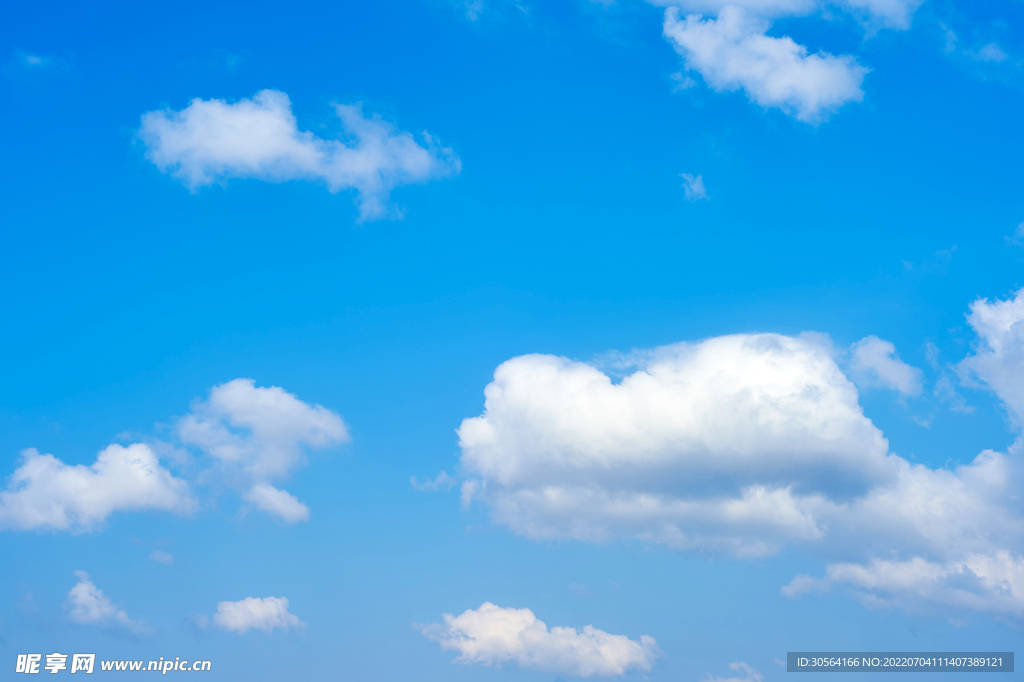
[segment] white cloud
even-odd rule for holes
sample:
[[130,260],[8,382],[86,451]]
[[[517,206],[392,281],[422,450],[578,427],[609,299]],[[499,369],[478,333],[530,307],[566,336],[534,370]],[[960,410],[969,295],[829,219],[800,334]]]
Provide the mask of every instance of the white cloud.
[[309,509],[295,497],[285,491],[277,489],[268,484],[260,484],[255,486],[245,495],[245,499],[253,503],[259,508],[279,518],[288,523],[294,523],[300,521],[307,521],[309,517]]
[[410,477],[410,483],[413,488],[419,491],[436,491],[442,488],[449,490],[456,485],[456,480],[450,476],[445,471],[441,471],[434,479],[427,479],[420,483],[416,477]]
[[217,612],[213,617],[213,622],[222,629],[243,634],[251,629],[258,629],[268,633],[276,629],[287,630],[291,629],[300,630],[305,628],[305,624],[300,621],[298,617],[288,611],[288,599],[275,597],[257,598],[249,597],[239,601],[223,601],[218,603]]
[[907,395],[918,395],[922,392],[921,377],[921,370],[904,363],[898,358],[894,344],[874,336],[868,336],[852,345],[851,372],[860,385],[885,387]]
[[694,175],[687,173],[680,174],[684,181],[684,185],[685,200],[695,202],[703,199],[707,199],[707,192],[701,175]]
[[477,610],[467,610],[458,616],[443,614],[444,623],[420,626],[421,632],[430,639],[439,643],[443,649],[460,652],[456,662],[492,666],[513,663],[521,667],[552,673],[584,677],[621,675],[631,669],[649,671],[659,653],[654,639],[644,634],[637,642],[623,635],[613,635],[588,625],[580,630],[570,627],[548,627],[529,609],[503,608],[485,601]]
[[174,561],[173,555],[167,552],[160,550],[153,550],[149,556],[150,560],[167,565],[172,565]]
[[617,384],[593,366],[552,356],[526,355],[502,363],[487,389],[484,415],[464,420],[459,430],[463,470],[481,483],[470,495],[491,503],[496,519],[528,537],[600,540],[611,537],[640,537],[679,547],[721,547],[738,553],[769,554],[782,540],[820,538],[825,529],[815,515],[826,497],[847,498],[896,477],[881,433],[862,413],[855,388],[832,361],[831,350],[812,337],[796,338],[767,334],[720,337],[699,343],[668,346],[647,353],[640,368]]
[[664,7],[675,7],[688,14],[717,15],[727,7],[739,8],[757,16],[772,18],[791,16],[802,16],[810,14],[817,10],[821,3],[817,0],[648,0],[652,5]]
[[[591,365],[547,355],[518,356],[500,365],[486,390],[484,414],[464,421],[459,430],[464,499],[487,503],[495,520],[528,537],[596,541],[634,538],[680,549],[723,551],[741,556],[770,554],[787,545],[815,546],[818,553],[850,565],[850,559],[922,560],[942,566],[978,566],[986,556],[995,566],[1020,560],[1024,526],[1014,494],[1021,477],[1017,460],[987,449],[966,465],[936,470],[891,454],[881,432],[862,414],[856,389],[833,361],[831,346],[818,335],[792,337],[764,334],[727,336],[630,354],[638,369],[618,383]],[[790,596],[828,588],[838,580],[803,577],[784,590]],[[966,608],[981,608],[999,595],[996,582],[982,580],[977,593],[989,597],[957,602]],[[887,604],[910,604],[890,597]]]
[[84,571],[74,571],[79,581],[70,591],[67,598],[70,609],[69,616],[73,622],[84,625],[95,625],[104,627],[123,628],[137,635],[147,634],[151,631],[143,622],[130,619],[126,612],[118,607],[92,582]]
[[53,55],[26,52],[21,50],[17,50],[12,61],[5,64],[5,69],[9,75],[45,72],[60,72],[67,71],[71,65],[63,58]]
[[196,507],[185,480],[178,479],[160,465],[158,457],[148,445],[138,443],[124,447],[113,443],[101,452],[92,466],[66,464],[50,454],[41,454],[33,448],[23,451],[21,464],[9,479],[7,489],[0,493],[0,528],[23,530],[38,529],[88,531],[105,521],[113,512],[124,511],[160,510],[187,514]]
[[752,668],[747,664],[743,662],[734,662],[729,664],[730,669],[743,675],[742,677],[736,676],[725,678],[715,677],[709,674],[704,682],[763,682],[764,676],[758,671]]
[[1007,54],[1001,49],[999,45],[993,42],[987,44],[980,48],[974,56],[978,61],[991,62],[1001,62],[1007,60]]
[[753,101],[764,107],[777,107],[804,122],[818,122],[845,103],[863,99],[861,83],[868,70],[851,55],[834,56],[824,52],[812,54],[788,37],[776,38],[767,35],[769,21],[740,7],[728,5],[721,8],[716,18],[705,18],[695,13],[683,19],[676,7],[666,8],[663,28],[665,36],[684,60],[687,68],[699,72],[709,86],[718,91],[745,90]]
[[1024,557],[1002,551],[989,554],[970,554],[958,560],[939,562],[916,557],[906,560],[888,560],[874,559],[864,564],[844,563],[828,565],[825,579],[815,579],[800,574],[789,586],[783,588],[783,594],[794,597],[809,592],[829,589],[833,585],[849,586],[866,606],[873,608],[901,608],[912,611],[933,610],[936,606],[975,611],[1020,618],[1024,615]]
[[869,29],[888,28],[904,30],[909,29],[914,12],[921,5],[923,0],[841,0],[832,4],[821,0],[649,0],[653,5],[667,7],[679,7],[683,12],[707,15],[718,15],[725,7],[736,7],[758,16],[768,18],[803,16],[821,12],[831,5],[852,13]]
[[244,497],[261,509],[291,523],[308,519],[308,508],[291,495],[270,485],[268,480],[287,476],[291,471],[305,463],[304,449],[320,449],[348,442],[350,438],[345,424],[340,415],[320,405],[310,405],[279,387],[257,387],[252,379],[237,379],[211,388],[208,400],[194,402],[191,411],[177,422],[177,435],[183,443],[197,447],[219,462],[220,469],[234,486],[245,491]]
[[1024,426],[1024,289],[1020,289],[1008,300],[996,300],[980,299],[972,302],[967,320],[980,339],[974,353],[961,362],[961,368],[979,379],[989,386],[1006,406],[1013,424],[1018,429]]
[[160,170],[171,174],[193,189],[236,177],[276,182],[299,179],[324,181],[332,193],[345,189],[356,189],[361,219],[372,219],[395,213],[389,204],[388,193],[396,186],[422,182],[459,173],[462,165],[452,149],[441,147],[429,133],[423,133],[424,144],[418,143],[410,133],[398,130],[377,116],[365,117],[359,105],[334,105],[345,132],[341,139],[321,139],[311,132],[299,130],[286,93],[263,89],[252,98],[229,104],[224,100],[193,99],[186,109],[153,111],[143,114],[139,137],[148,146],[147,156]]
[[842,0],[838,4],[855,14],[869,29],[888,28],[902,30],[910,29],[913,15],[924,0]]
[[212,388],[206,401],[195,401],[190,412],[178,421],[177,431],[182,443],[197,446],[216,459],[242,467],[257,476],[282,476],[304,462],[303,446],[318,449],[348,442],[349,436],[342,417],[321,405],[310,405],[279,387],[256,387],[253,379],[236,379]]

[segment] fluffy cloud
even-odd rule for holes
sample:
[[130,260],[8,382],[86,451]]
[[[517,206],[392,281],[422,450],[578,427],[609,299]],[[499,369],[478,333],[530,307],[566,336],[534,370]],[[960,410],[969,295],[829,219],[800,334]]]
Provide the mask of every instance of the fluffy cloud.
[[[305,452],[348,442],[349,435],[342,417],[323,406],[307,404],[279,387],[256,387],[252,379],[238,379],[212,388],[207,399],[194,401],[190,412],[177,421],[175,432],[182,444],[198,447],[215,466],[199,473],[196,483],[222,485],[240,491],[247,502],[287,523],[309,520],[309,509],[291,494],[270,484],[272,479],[285,477],[305,461]],[[0,493],[0,530],[50,529],[78,532],[93,530],[115,512],[157,510],[188,514],[198,508],[188,483],[161,466],[159,453],[180,463],[191,458],[187,451],[171,443],[155,441],[124,446],[115,443],[102,450],[92,466],[66,464],[55,457],[32,449],[22,451],[22,461]]]
[[174,561],[173,555],[167,552],[160,550],[153,550],[149,556],[150,560],[167,565],[173,565]]
[[114,444],[101,451],[93,465],[68,465],[53,456],[30,449],[22,453],[23,460],[9,480],[7,489],[0,493],[0,528],[88,531],[105,521],[110,514],[119,511],[160,510],[181,513],[190,513],[196,507],[186,482],[175,477],[160,465],[158,457],[147,444],[134,444],[127,447]]
[[211,389],[208,400],[194,402],[191,412],[180,419],[176,431],[182,443],[197,447],[220,463],[221,467],[235,483],[247,487],[245,498],[257,506],[289,523],[308,519],[309,510],[294,497],[268,484],[269,479],[285,476],[305,461],[304,448],[319,449],[348,442],[349,436],[344,422],[338,414],[319,405],[310,405],[279,387],[257,387],[252,379],[236,379]]
[[130,619],[126,612],[115,605],[89,578],[88,574],[82,571],[74,571],[79,581],[69,592],[67,602],[70,609],[69,618],[78,624],[117,628],[123,628],[137,635],[147,634],[151,630],[143,622]]
[[249,597],[239,601],[223,601],[217,604],[217,612],[213,617],[213,622],[219,627],[225,630],[242,634],[251,629],[258,629],[268,633],[276,629],[286,630],[293,629],[302,630],[305,626],[298,617],[288,611],[288,599],[275,597],[257,598]]
[[[890,454],[881,432],[862,414],[856,389],[834,362],[829,344],[812,335],[796,337],[762,334],[729,336],[633,354],[637,369],[617,383],[592,365],[547,355],[520,356],[500,365],[486,390],[484,414],[464,420],[459,430],[464,497],[488,503],[496,520],[529,537],[598,541],[615,538],[635,538],[676,548],[724,551],[741,556],[769,554],[788,544],[811,546],[846,565],[855,557],[869,573],[877,556],[895,562],[919,561],[946,567],[945,578],[951,584],[973,571],[979,599],[955,602],[968,609],[996,603],[1001,589],[1021,600],[1020,580],[985,577],[1011,575],[1020,558],[1024,527],[1015,494],[1020,465],[1002,453],[987,450],[967,464],[951,469],[933,469]],[[810,587],[854,585],[852,569],[838,569],[826,579],[801,578],[786,590],[792,597]],[[911,599],[884,598],[879,591],[877,604],[908,605]],[[856,584],[862,594],[872,590],[870,583]]]
[[236,379],[212,388],[206,401],[195,401],[191,411],[178,422],[177,431],[182,443],[197,446],[218,460],[237,465],[258,476],[283,476],[304,461],[302,447],[320,448],[347,442],[349,437],[345,424],[339,415],[319,405],[310,405],[279,387],[256,387],[253,379]]
[[874,336],[868,336],[854,344],[852,348],[851,369],[855,379],[861,384],[885,387],[909,395],[917,395],[921,393],[921,370],[904,363],[897,357],[894,344]]
[[496,666],[511,662],[523,667],[551,673],[585,677],[621,675],[631,669],[649,671],[659,652],[654,639],[646,635],[641,636],[639,642],[622,635],[613,635],[588,625],[580,630],[569,627],[548,627],[529,609],[503,608],[485,601],[477,610],[467,610],[458,616],[443,614],[444,623],[419,627],[424,635],[440,644],[442,649],[458,651],[460,655],[455,660],[460,663]]
[[235,177],[279,182],[296,179],[323,180],[332,193],[345,189],[357,190],[361,219],[381,217],[390,212],[388,194],[396,186],[421,182],[460,173],[460,161],[452,150],[439,146],[435,139],[425,132],[423,146],[408,132],[401,131],[376,116],[366,117],[358,105],[334,105],[344,130],[343,138],[326,140],[298,128],[286,93],[265,89],[251,98],[229,104],[224,100],[193,99],[183,111],[162,110],[144,113],[138,135],[148,148],[147,157],[162,171],[171,174],[193,189]]
[[676,7],[666,9],[663,30],[665,36],[684,59],[687,68],[698,72],[713,89],[720,91],[745,90],[750,98],[763,107],[777,107],[803,121],[812,122],[820,120],[845,103],[863,99],[861,83],[868,70],[849,55],[834,56],[823,52],[812,54],[788,37],[776,38],[767,35],[769,21],[738,7],[730,5],[721,8],[716,18],[705,18],[695,14],[682,18]]
[[594,541],[616,536],[642,537],[681,547],[722,545],[740,553],[769,553],[780,539],[818,539],[825,530],[815,514],[829,496],[845,500],[895,477],[881,432],[861,413],[855,388],[834,363],[828,348],[813,339],[765,334],[722,337],[695,344],[679,344],[658,349],[642,360],[643,366],[617,384],[593,366],[548,355],[524,355],[501,364],[487,389],[484,415],[464,420],[459,430],[463,470],[480,482],[478,495],[492,505],[497,519],[529,537],[568,537]]
[[962,361],[961,367],[991,388],[1005,405],[1016,428],[1024,427],[1024,289],[1020,289],[1011,299],[1003,300],[980,299],[970,304],[970,313],[966,319],[980,338],[975,353]]

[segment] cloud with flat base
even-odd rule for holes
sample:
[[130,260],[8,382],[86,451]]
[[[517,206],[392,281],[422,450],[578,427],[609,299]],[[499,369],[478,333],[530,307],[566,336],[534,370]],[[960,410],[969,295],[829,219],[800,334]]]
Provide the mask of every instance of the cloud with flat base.
[[569,627],[548,626],[529,609],[503,608],[486,601],[477,610],[469,609],[459,615],[443,614],[444,622],[417,627],[428,638],[440,644],[442,649],[460,652],[454,662],[499,667],[507,663],[514,663],[520,667],[555,674],[584,677],[619,676],[632,669],[648,672],[660,653],[653,638],[643,634],[637,642],[623,635],[613,635],[589,625],[579,630]]

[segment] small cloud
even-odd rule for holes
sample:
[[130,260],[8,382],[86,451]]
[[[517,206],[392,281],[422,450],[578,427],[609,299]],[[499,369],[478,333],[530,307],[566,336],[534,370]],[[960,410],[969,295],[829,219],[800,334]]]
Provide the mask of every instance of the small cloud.
[[479,17],[484,7],[483,0],[471,0],[464,3],[465,15],[471,21],[476,21]]
[[709,674],[704,682],[763,682],[764,676],[758,671],[752,668],[747,664],[743,662],[734,662],[729,664],[730,669],[743,675],[743,677],[735,676],[724,678],[714,677]]
[[149,556],[149,558],[153,561],[167,565],[174,565],[174,558],[170,553],[159,550],[153,550]]
[[752,101],[765,108],[775,107],[806,123],[818,123],[848,102],[861,101],[864,93],[860,85],[868,71],[852,54],[835,56],[824,52],[811,53],[788,36],[779,37],[769,36],[770,21],[742,6],[723,3],[716,16],[706,18],[697,13],[683,15],[678,6],[667,7],[664,15],[663,34],[683,59],[685,70],[699,73],[710,88],[720,92],[744,90]]
[[573,594],[580,596],[587,597],[591,597],[592,593],[587,589],[585,585],[579,584],[574,582],[569,584],[569,591]]
[[40,454],[35,448],[22,451],[22,463],[11,476],[6,490],[0,490],[0,529],[29,530],[39,529],[87,532],[98,527],[112,514],[123,511],[163,510],[183,514],[191,513],[197,505],[185,480],[176,477],[160,464],[158,455],[145,444],[137,443],[124,447],[115,443],[101,451],[92,465],[68,465],[50,454]]
[[956,391],[952,378],[955,374],[955,367],[941,361],[939,348],[933,343],[929,341],[926,345],[926,356],[929,364],[940,374],[934,385],[933,393],[942,403],[947,404],[951,411],[960,413],[969,414],[974,412],[974,408],[968,405],[963,395]]
[[274,629],[289,630],[303,630],[306,626],[298,617],[288,611],[289,603],[288,599],[275,597],[257,598],[249,597],[239,601],[223,601],[217,604],[217,612],[213,617],[214,624],[227,631],[243,634],[252,629],[258,629],[270,634]]
[[874,336],[868,336],[853,344],[851,368],[855,379],[859,384],[866,386],[876,386],[891,389],[905,395],[918,395],[922,392],[921,370],[906,364],[899,359],[894,344]]
[[694,175],[687,173],[681,173],[680,176],[684,181],[683,185],[685,194],[685,200],[693,202],[708,198],[705,186],[701,175]]
[[829,580],[816,578],[803,574],[799,574],[793,578],[791,582],[780,589],[782,595],[792,598],[801,598],[809,594],[819,592],[825,592],[831,590],[831,584]]
[[642,635],[638,642],[623,635],[611,634],[588,625],[578,630],[572,627],[549,627],[529,609],[503,608],[485,601],[477,610],[467,610],[460,615],[442,614],[444,623],[414,626],[427,638],[440,644],[441,648],[459,652],[455,662],[497,667],[512,662],[521,667],[549,673],[584,677],[624,675],[631,668],[649,672],[660,652],[653,637]]
[[781,667],[786,667],[787,663],[779,658],[774,658],[774,662]]
[[674,92],[678,92],[689,89],[697,85],[696,81],[688,75],[680,71],[670,75],[670,78],[673,82],[672,89]]
[[1017,246],[1024,246],[1024,222],[1021,222],[1016,228],[1012,236],[1003,237],[1008,245]]
[[123,628],[136,635],[148,634],[152,631],[144,622],[132,620],[123,609],[118,608],[90,579],[84,571],[73,572],[80,580],[69,592],[67,602],[70,608],[69,617],[73,622],[83,625],[96,625],[102,627],[118,629]]
[[292,495],[286,491],[278,489],[268,484],[260,484],[254,486],[245,496],[246,500],[253,503],[260,509],[276,517],[289,524],[301,521],[308,521],[310,513],[309,508]]
[[390,201],[391,189],[460,174],[462,164],[453,150],[440,146],[436,138],[424,132],[419,143],[411,133],[398,129],[378,116],[364,114],[360,104],[335,106],[335,111],[344,129],[344,136],[325,140],[298,128],[289,97],[281,91],[262,90],[252,98],[230,103],[224,100],[193,99],[187,107],[177,112],[169,109],[146,112],[142,117],[138,137],[147,148],[146,157],[162,172],[170,174],[192,190],[242,177],[272,182],[310,180],[326,184],[329,191],[355,190],[361,220],[401,217],[401,212]]
[[9,75],[13,76],[19,74],[37,73],[59,71],[65,71],[68,67],[68,63],[63,59],[57,56],[34,53],[18,50],[11,61],[7,65],[6,69]]
[[480,492],[480,482],[476,480],[468,480],[463,482],[460,488],[460,506],[462,510],[468,510],[474,497]]
[[957,48],[958,37],[955,32],[943,23],[938,24],[943,32],[944,39],[945,41],[944,50],[947,54],[951,54],[955,52]]
[[1001,62],[1007,59],[1007,55],[995,42],[986,44],[971,56],[979,61],[988,62]]
[[410,477],[411,486],[416,490],[421,491],[437,491],[443,487],[447,490],[451,490],[456,484],[456,480],[450,476],[444,470],[433,479],[426,479],[420,483],[415,476]]
[[18,607],[21,612],[27,615],[37,612],[39,609],[34,599],[34,596],[32,592],[27,592],[18,603]]

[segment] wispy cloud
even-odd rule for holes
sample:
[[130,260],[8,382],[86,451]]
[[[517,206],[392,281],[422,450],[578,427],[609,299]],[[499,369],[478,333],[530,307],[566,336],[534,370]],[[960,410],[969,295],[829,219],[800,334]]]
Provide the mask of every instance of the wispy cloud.
[[73,572],[80,580],[68,594],[69,617],[73,622],[83,625],[93,625],[106,628],[123,629],[133,634],[140,635],[150,634],[151,630],[144,622],[131,619],[124,609],[118,607],[95,585],[84,571]]
[[707,192],[701,175],[695,175],[681,172],[680,176],[683,180],[684,196],[687,201],[694,202],[708,198]]

